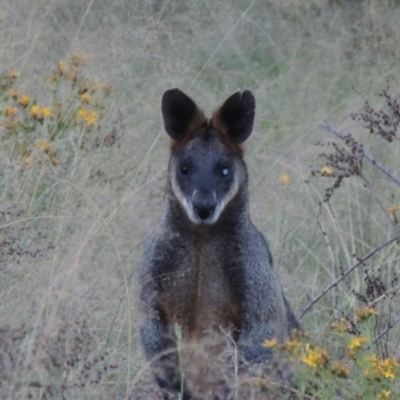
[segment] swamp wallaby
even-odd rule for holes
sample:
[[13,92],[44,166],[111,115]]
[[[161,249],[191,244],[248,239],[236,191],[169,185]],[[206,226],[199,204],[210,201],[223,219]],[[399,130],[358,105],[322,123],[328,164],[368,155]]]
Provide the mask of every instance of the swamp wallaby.
[[272,258],[264,236],[254,227],[249,215],[247,170],[243,158],[243,143],[251,135],[255,113],[255,99],[251,91],[236,92],[217,109],[210,120],[206,119],[192,99],[177,88],[165,92],[162,98],[162,113],[165,129],[171,140],[171,154],[169,163],[165,210],[158,225],[151,234],[139,269],[140,301],[142,316],[140,323],[140,333],[146,357],[154,363],[156,377],[161,387],[179,390],[180,384],[176,335],[173,327],[179,324],[182,334],[182,342],[199,343],[213,332],[230,331],[240,353],[249,363],[262,362],[270,356],[269,350],[262,346],[263,341],[276,337],[280,342],[288,338],[291,329],[299,329],[299,325],[284,296],[279,280],[272,267]]

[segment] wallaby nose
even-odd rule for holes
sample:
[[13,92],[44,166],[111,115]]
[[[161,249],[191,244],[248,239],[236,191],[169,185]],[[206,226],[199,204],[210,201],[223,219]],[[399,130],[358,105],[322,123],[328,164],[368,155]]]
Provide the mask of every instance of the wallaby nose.
[[200,219],[205,220],[211,215],[213,214],[217,205],[217,203],[215,199],[207,197],[195,197],[192,202],[194,210],[199,217]]

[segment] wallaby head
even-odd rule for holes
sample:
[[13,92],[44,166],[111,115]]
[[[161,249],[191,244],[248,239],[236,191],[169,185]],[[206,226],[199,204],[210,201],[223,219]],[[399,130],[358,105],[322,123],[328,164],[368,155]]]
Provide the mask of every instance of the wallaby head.
[[191,98],[178,89],[172,89],[165,92],[162,98],[162,112],[165,130],[171,138],[171,156],[168,175],[170,193],[177,199],[190,221],[195,224],[213,224],[218,221],[225,208],[241,190],[246,190],[247,180],[246,168],[243,159],[243,143],[250,136],[253,127],[255,111],[255,99],[251,91],[236,92],[225,101],[214,113],[210,120],[206,119],[203,113]]

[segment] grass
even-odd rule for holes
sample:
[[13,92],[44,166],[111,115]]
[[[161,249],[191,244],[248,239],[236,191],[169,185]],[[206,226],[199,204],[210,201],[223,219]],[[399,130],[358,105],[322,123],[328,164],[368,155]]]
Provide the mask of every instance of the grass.
[[[398,136],[390,143],[363,128],[364,122],[351,119],[351,113],[362,113],[365,99],[378,111],[386,101],[377,95],[388,86],[394,99],[398,97],[400,52],[398,24],[400,9],[396,1],[249,1],[245,2],[157,1],[36,1],[18,0],[0,7],[0,74],[3,80],[0,92],[0,275],[0,398],[107,398],[132,398],[147,370],[137,341],[134,273],[141,254],[143,241],[161,213],[169,142],[161,127],[160,99],[164,90],[177,86],[194,97],[209,115],[214,106],[239,88],[251,88],[257,97],[256,130],[247,144],[246,157],[250,174],[251,213],[259,229],[267,235],[285,291],[297,315],[326,287],[363,256],[398,233],[398,215],[387,208],[400,203],[399,187],[364,158],[363,175],[346,178],[327,203],[322,200],[336,176],[313,173],[328,163],[321,153],[332,154],[332,142],[342,142],[317,124],[323,120],[342,133],[349,133],[395,176],[400,176]],[[379,371],[379,360],[372,360],[371,355],[399,357],[397,324],[373,346],[373,340],[398,318],[398,243],[392,243],[367,260],[313,305],[301,321],[309,337],[300,339],[301,352],[293,355],[284,348],[277,349],[292,363],[300,397],[397,398],[400,388],[390,376],[371,377],[363,370]],[[348,357],[349,342],[360,335],[370,337],[355,358]],[[330,356],[313,365],[302,362],[322,347]],[[380,313],[360,322],[354,310],[370,306]],[[260,382],[252,380],[249,398],[267,398]],[[337,360],[350,369],[347,379],[331,373]],[[330,328],[343,317],[350,328],[341,334]],[[157,395],[147,385],[148,399]],[[356,363],[368,359],[367,367]]]

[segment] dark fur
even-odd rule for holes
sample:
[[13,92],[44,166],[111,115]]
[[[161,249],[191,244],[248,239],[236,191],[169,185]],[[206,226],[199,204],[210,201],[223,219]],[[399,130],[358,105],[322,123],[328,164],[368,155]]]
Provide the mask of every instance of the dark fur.
[[[272,267],[272,258],[264,237],[254,226],[249,217],[247,170],[242,156],[241,143],[250,136],[254,122],[255,100],[250,91],[238,92],[231,96],[214,114],[211,120],[207,121],[194,102],[177,88],[164,93],[162,106],[165,129],[172,139],[165,210],[159,223],[150,236],[139,271],[141,318],[140,333],[146,357],[154,362],[154,370],[160,386],[179,391],[180,381],[174,324],[181,326],[184,343],[200,343],[210,337],[212,332],[230,331],[241,355],[250,363],[266,361],[271,353],[261,344],[267,339],[275,337],[280,341],[287,339],[292,328],[299,329],[299,325],[283,294],[281,285]],[[223,204],[225,198],[229,198],[215,222],[206,223],[212,216],[214,203]],[[193,202],[194,217],[190,217],[181,200],[186,197]],[[223,169],[225,164],[229,166],[229,176],[220,176],[218,168]],[[204,216],[197,210],[202,207],[206,209]],[[199,216],[205,223],[192,221]]]

